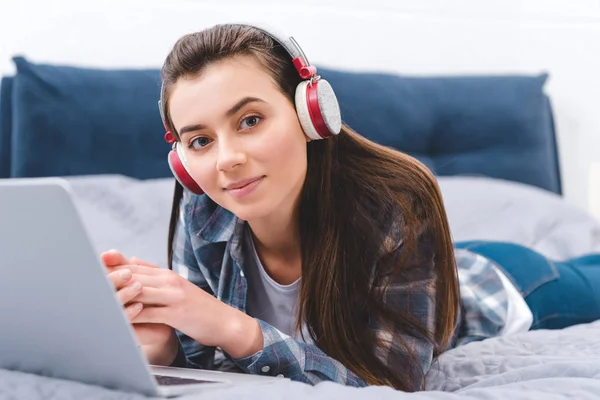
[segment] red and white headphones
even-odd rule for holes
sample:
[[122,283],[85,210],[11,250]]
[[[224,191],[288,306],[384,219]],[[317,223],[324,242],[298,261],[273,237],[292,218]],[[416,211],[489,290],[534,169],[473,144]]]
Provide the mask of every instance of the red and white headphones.
[[[341,114],[337,98],[330,84],[318,75],[316,67],[310,64],[301,48],[293,37],[283,38],[271,31],[252,25],[248,25],[263,32],[284,48],[289,54],[293,64],[303,81],[298,84],[295,93],[295,105],[300,124],[307,136],[313,140],[318,140],[328,138],[338,134],[341,129]],[[181,143],[176,141],[174,136],[168,129],[162,106],[164,92],[161,86],[160,98],[158,105],[163,123],[166,129],[165,140],[174,145],[168,155],[169,165],[175,177],[184,188],[197,195],[203,194],[203,191],[190,175],[184,150]]]

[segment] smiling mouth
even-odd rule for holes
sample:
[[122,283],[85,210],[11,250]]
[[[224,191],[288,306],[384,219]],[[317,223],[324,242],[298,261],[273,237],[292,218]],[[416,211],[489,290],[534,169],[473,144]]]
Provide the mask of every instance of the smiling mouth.
[[233,191],[242,189],[258,181],[262,180],[265,176],[262,176],[255,178],[239,182],[239,183],[229,185],[222,190],[226,191]]

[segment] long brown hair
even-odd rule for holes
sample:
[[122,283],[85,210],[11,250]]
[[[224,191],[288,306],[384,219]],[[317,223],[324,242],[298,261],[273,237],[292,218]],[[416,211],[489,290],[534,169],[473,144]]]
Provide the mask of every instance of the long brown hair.
[[[419,361],[399,335],[407,334],[432,344],[435,358],[450,343],[458,312],[459,294],[451,235],[440,190],[434,177],[425,166],[410,156],[370,141],[343,125],[341,133],[333,138],[307,143],[308,170],[299,205],[299,220],[302,272],[297,329],[304,321],[316,345],[329,356],[338,360],[370,385],[388,385],[407,392],[424,385],[423,371],[418,371]],[[165,95],[163,110],[169,130],[178,136],[169,117],[169,89],[179,78],[198,76],[209,63],[240,55],[253,56],[274,79],[282,92],[293,102],[295,89],[300,79],[286,51],[268,36],[252,27],[236,25],[219,25],[180,38],[164,62],[162,73]],[[436,315],[435,327],[426,327],[412,315],[392,308],[384,299],[386,284],[422,280],[424,276],[434,279]],[[394,370],[378,354],[384,344],[373,328],[374,324],[403,327],[395,332],[397,343],[403,343],[407,358]],[[182,190],[176,183],[169,235],[169,267],[172,259],[172,244]],[[396,239],[401,240],[400,256],[385,251]],[[390,237],[390,231],[396,231],[397,238]],[[423,265],[432,265],[425,271]]]

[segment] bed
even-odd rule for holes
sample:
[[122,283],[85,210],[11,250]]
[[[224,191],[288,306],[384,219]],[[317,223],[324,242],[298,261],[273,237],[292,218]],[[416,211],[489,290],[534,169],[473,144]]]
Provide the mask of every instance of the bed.
[[[584,211],[564,200],[551,101],[543,90],[548,75],[526,75],[413,77],[322,68],[321,73],[336,89],[345,121],[363,135],[379,143],[405,151],[424,162],[436,174],[441,187],[455,241],[479,239],[510,241],[526,245],[558,261],[600,250],[600,224]],[[0,89],[0,179],[52,176],[64,176],[73,186],[73,195],[92,242],[98,252],[114,248],[165,267],[167,228],[174,182],[165,159],[168,150],[156,105],[159,88],[158,70],[115,70],[39,64],[15,57],[16,75],[3,77]],[[191,399],[287,398],[410,399],[553,399],[576,397],[600,400],[600,321],[556,331],[537,331],[470,344],[445,353],[429,372],[427,391],[409,394],[382,387],[357,389],[326,382],[313,386],[286,381],[267,387],[242,386],[185,397]],[[0,393],[31,399],[86,398],[135,399],[136,395],[14,371],[0,370]]]

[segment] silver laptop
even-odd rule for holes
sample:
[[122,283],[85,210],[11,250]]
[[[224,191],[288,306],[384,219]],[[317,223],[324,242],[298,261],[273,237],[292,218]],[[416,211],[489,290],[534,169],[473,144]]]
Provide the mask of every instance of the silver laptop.
[[106,274],[106,270],[89,239],[72,198],[68,184],[64,179],[56,178],[0,179],[0,322],[0,368],[71,380],[144,395],[172,397],[244,383],[269,384],[286,379],[239,373],[152,366],[148,365],[129,322]]

